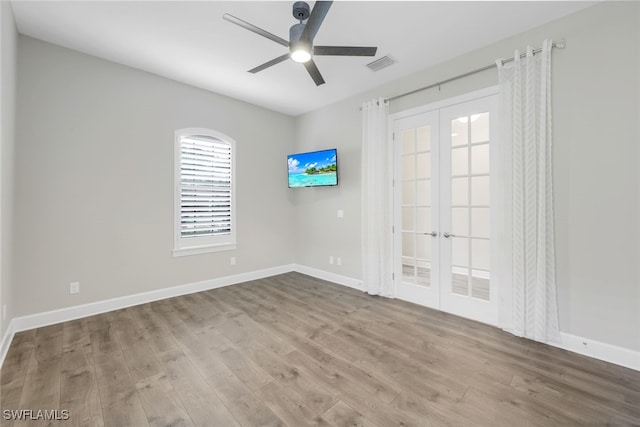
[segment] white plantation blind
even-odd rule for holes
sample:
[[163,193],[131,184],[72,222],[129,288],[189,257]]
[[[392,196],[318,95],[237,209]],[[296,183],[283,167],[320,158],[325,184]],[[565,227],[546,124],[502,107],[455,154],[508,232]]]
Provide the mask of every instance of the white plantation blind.
[[179,176],[176,219],[178,221],[176,249],[234,244],[235,234],[233,216],[233,143],[211,133],[190,133],[186,130],[177,132],[178,167],[176,171]]

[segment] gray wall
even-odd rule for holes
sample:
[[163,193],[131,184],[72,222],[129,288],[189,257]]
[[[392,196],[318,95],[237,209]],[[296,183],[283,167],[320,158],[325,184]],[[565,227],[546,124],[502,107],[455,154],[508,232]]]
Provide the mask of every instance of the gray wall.
[[[18,81],[16,175],[15,315],[20,316],[292,263],[294,259],[292,230],[293,212],[286,183],[285,155],[293,150],[294,118],[20,35],[18,47]],[[174,129],[205,126],[235,138],[237,153],[237,250],[175,258],[170,254],[173,247],[173,155]],[[68,295],[71,281],[80,281],[81,293]],[[229,259],[232,255],[237,257],[237,265],[231,267]]]
[[[4,335],[13,313],[12,301],[13,279],[13,261],[12,241],[13,237],[14,159],[15,133],[15,112],[16,94],[17,34],[10,2],[1,1],[0,6],[0,53],[0,152],[0,337]],[[2,308],[5,304],[7,308],[6,319],[2,318]]]
[[[390,97],[492,63],[495,59],[511,57],[516,48],[524,49],[528,43],[538,48],[544,38],[567,39],[567,48],[553,53],[554,165],[556,202],[557,276],[561,331],[640,351],[640,276],[638,266],[640,255],[640,178],[638,172],[640,164],[639,94],[640,88],[640,5],[636,2],[606,2],[561,19],[323,109],[298,117],[296,124],[296,149],[303,150],[338,146],[340,187],[297,191],[294,197],[297,225],[297,263],[356,278],[361,278],[360,247],[360,159],[361,123],[359,107],[363,101],[381,96]],[[391,112],[397,112],[497,84],[497,71],[491,70],[450,84],[391,102]],[[328,265],[328,255],[343,255],[344,264],[340,267]],[[345,209],[345,219],[336,219],[335,209]]]
[[[640,351],[640,198],[639,101],[640,5],[635,2],[607,2],[309,114],[293,118],[25,37],[19,37],[15,212],[14,287],[5,283],[6,250],[2,256],[2,301],[15,301],[13,315],[19,316],[294,262],[360,279],[360,184],[361,102],[377,96],[392,96],[487,64],[529,44],[538,46],[544,38],[567,39],[567,49],[554,52],[554,114],[558,287],[562,331]],[[238,248],[235,252],[172,258],[172,157],[173,129],[193,126],[209,127],[232,136],[238,142]],[[331,147],[339,148],[340,184],[337,188],[286,189],[284,159],[286,153]],[[495,70],[392,102],[392,113],[497,84]],[[11,173],[3,153],[2,190],[2,242],[6,243],[7,215],[11,216]],[[11,110],[2,113],[3,151],[13,147],[13,138],[5,139],[5,123],[11,124]],[[68,296],[69,281],[81,281],[81,294]],[[328,265],[328,256],[342,257],[343,266]],[[229,255],[237,256],[238,266],[229,265]],[[12,49],[5,49],[3,37],[3,62]],[[344,219],[336,218],[336,210],[344,210]]]

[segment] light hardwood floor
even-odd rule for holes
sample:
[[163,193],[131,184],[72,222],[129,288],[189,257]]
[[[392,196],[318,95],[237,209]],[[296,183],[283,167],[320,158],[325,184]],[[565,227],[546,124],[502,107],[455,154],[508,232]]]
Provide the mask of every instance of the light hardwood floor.
[[[1,409],[66,409],[71,418],[58,426],[291,426],[356,426],[367,427],[451,425],[516,426],[601,425],[640,425],[640,373],[509,335],[498,329],[400,301],[368,296],[360,292],[296,273],[288,274],[166,300],[19,333],[15,337],[1,371]],[[0,417],[1,426],[47,425],[46,421],[8,421]]]

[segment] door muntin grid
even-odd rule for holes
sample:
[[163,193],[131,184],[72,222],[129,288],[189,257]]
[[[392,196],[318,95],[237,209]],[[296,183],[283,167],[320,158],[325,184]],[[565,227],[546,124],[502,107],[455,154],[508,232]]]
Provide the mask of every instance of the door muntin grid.
[[450,202],[451,238],[451,293],[489,301],[490,296],[490,157],[489,112],[461,116],[451,120],[451,198]]
[[432,259],[431,254],[431,233],[432,205],[431,191],[432,177],[431,164],[432,160],[431,137],[431,125],[403,130],[400,134],[401,150],[401,225],[402,247],[402,278],[403,282],[427,287],[431,286]]

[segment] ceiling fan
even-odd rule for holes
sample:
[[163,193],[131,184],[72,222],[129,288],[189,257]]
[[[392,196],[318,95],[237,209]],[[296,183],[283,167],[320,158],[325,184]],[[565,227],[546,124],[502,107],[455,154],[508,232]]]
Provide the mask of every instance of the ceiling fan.
[[333,2],[329,1],[316,1],[312,11],[307,3],[303,1],[298,1],[293,4],[293,17],[301,22],[290,27],[289,34],[289,41],[282,38],[232,15],[224,13],[223,18],[228,21],[289,48],[289,52],[247,71],[251,73],[256,73],[290,58],[296,62],[303,63],[305,67],[317,86],[326,83],[312,58],[314,55],[321,56],[375,56],[378,47],[328,46],[314,46],[313,41],[321,25]]

